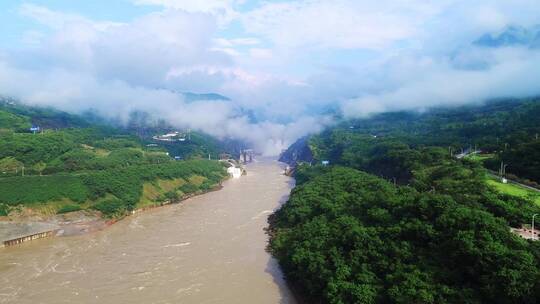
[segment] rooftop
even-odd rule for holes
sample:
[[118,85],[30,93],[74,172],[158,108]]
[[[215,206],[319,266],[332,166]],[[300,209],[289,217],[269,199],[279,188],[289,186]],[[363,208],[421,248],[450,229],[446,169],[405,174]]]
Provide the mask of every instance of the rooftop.
[[37,234],[41,233],[55,230],[59,228],[57,225],[45,223],[37,222],[24,223],[8,222],[0,222],[0,244],[2,244],[6,241]]
[[531,229],[526,227],[521,227],[523,228],[511,228],[511,231],[524,239],[537,240],[539,239],[540,231],[540,230],[535,229],[533,234]]

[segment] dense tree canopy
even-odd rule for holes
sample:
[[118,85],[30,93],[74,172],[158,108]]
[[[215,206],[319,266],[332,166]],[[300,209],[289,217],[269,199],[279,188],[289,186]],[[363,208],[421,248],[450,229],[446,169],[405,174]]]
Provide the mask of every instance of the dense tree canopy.
[[380,178],[350,168],[336,167],[296,187],[286,205],[272,217],[273,234],[271,248],[283,267],[289,279],[297,284],[311,297],[327,303],[535,303],[540,289],[539,250],[511,233],[506,219],[491,212],[491,206],[483,206],[474,196],[466,197],[453,194],[453,190],[420,192],[413,187],[398,187]]
[[[422,113],[385,113],[368,118],[343,122],[305,140],[311,154],[305,163],[296,164],[295,176],[297,185],[286,204],[271,217],[271,239],[270,248],[281,264],[288,278],[311,302],[330,303],[538,303],[540,299],[540,242],[527,241],[513,234],[510,229],[529,222],[533,214],[540,213],[540,208],[529,199],[502,194],[485,182],[489,177],[486,167],[496,169],[500,162],[509,163],[507,170],[524,178],[539,180],[540,147],[536,133],[540,132],[540,103],[536,100],[490,102],[486,105],[433,110]],[[492,155],[484,162],[454,156],[475,146]],[[292,148],[288,156],[296,153]]]

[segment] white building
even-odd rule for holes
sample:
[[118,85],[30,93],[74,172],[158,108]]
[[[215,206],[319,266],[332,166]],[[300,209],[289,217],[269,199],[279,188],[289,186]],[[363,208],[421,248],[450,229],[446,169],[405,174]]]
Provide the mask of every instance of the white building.
[[227,173],[234,178],[240,178],[242,175],[242,170],[239,168],[232,166],[228,168],[227,169]]

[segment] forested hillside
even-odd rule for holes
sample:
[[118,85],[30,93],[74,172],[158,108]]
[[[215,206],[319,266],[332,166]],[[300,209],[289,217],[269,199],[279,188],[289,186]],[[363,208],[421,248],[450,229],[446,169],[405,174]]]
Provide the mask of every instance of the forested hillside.
[[[532,215],[540,212],[532,197],[520,197],[501,192],[488,183],[491,178],[485,167],[490,162],[509,161],[510,157],[523,149],[529,152],[520,154],[523,171],[518,171],[517,161],[514,173],[533,179],[538,155],[534,150],[540,125],[539,104],[537,100],[499,101],[480,106],[429,111],[423,114],[407,113],[389,113],[362,120],[349,121],[311,137],[307,142],[314,159],[307,163],[300,163],[296,169],[297,185],[288,201],[271,219],[271,241],[270,248],[281,264],[288,278],[311,302],[330,303],[537,303],[540,299],[540,245],[513,234],[510,229],[530,222]],[[486,158],[465,157],[457,159],[456,154],[472,146],[490,153]]]
[[[10,100],[3,100],[0,104],[0,216],[24,207],[51,212],[64,212],[85,209],[96,209],[108,216],[120,216],[135,208],[175,199],[215,187],[225,176],[223,166],[215,161],[202,160],[210,154],[213,159],[227,150],[220,142],[206,135],[195,132],[184,142],[172,143],[168,146],[141,137],[128,126],[122,127],[89,121],[82,116],[73,115],[52,109],[25,106]],[[183,161],[174,161],[173,156],[179,155]]]
[[[328,160],[357,168],[366,169],[364,164],[366,160],[376,156],[383,147],[394,147],[391,149],[418,149],[428,146],[436,146],[446,149],[449,155],[456,155],[465,151],[479,150],[489,158],[485,163],[488,168],[498,170],[501,161],[508,165],[506,172],[524,179],[531,179],[539,183],[540,161],[540,150],[536,149],[540,138],[540,99],[534,99],[492,101],[482,105],[476,105],[453,108],[439,108],[422,112],[395,112],[379,114],[366,119],[349,120],[304,141],[309,148],[315,161]],[[283,156],[283,161],[293,153],[297,153],[301,147],[292,146]],[[397,175],[408,174],[398,170]],[[391,178],[389,171],[385,176]]]

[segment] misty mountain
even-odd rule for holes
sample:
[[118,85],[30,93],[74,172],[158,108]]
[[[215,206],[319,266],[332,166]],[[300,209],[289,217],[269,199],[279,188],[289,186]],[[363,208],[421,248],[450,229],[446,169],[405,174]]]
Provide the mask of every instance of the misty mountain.
[[540,25],[537,25],[530,28],[526,28],[521,26],[508,26],[498,33],[486,33],[473,43],[478,46],[494,48],[512,46],[524,46],[532,48],[540,48]]
[[230,101],[231,99],[225,96],[215,93],[201,93],[201,94],[189,92],[182,92],[181,95],[183,95],[188,102],[201,101],[215,100],[224,101]]
[[208,101],[228,101],[232,100],[230,98],[217,93],[209,92],[211,93],[205,93],[183,92],[170,89],[162,88],[157,88],[160,90],[166,90],[175,94],[177,94],[183,97],[184,97],[185,101],[187,102]]
[[[210,101],[231,101],[231,98],[215,93],[201,93],[183,92],[178,94],[182,94],[187,102]],[[235,106],[235,109],[238,116],[243,116],[247,117],[250,123],[255,124],[265,119],[266,118],[252,110],[239,106]]]
[[84,128],[89,127],[92,123],[83,116],[76,115],[59,110],[52,107],[40,107],[24,105],[15,99],[7,97],[0,97],[0,128],[21,130],[30,128],[32,126],[38,126],[41,128],[51,129],[74,128]]
[[[319,156],[319,160],[331,160],[344,153],[347,147],[351,147],[350,134],[357,134],[367,142],[376,143],[401,138],[406,139],[408,143],[414,146],[436,146],[457,151],[477,146],[485,152],[495,153],[504,149],[506,145],[516,147],[525,142],[536,140],[536,136],[540,131],[540,97],[520,99],[495,99],[481,104],[456,107],[438,107],[429,109],[423,112],[413,111],[401,111],[381,113],[362,119],[343,119],[334,126],[320,134],[301,138],[281,154],[280,160],[291,165],[303,162],[311,162]],[[317,145],[330,145],[329,141],[338,141],[339,138],[340,143],[326,149],[331,152],[321,154],[321,149],[317,150]],[[537,176],[533,173],[526,172],[523,176]],[[317,138],[322,139],[318,143],[312,139]],[[519,169],[516,165],[510,170]],[[350,157],[356,154],[350,153]],[[524,158],[530,159],[530,155]]]
[[[186,102],[190,103],[204,101],[232,101],[229,97],[216,93],[203,93],[183,92],[171,91],[184,97]],[[231,103],[231,106],[234,107],[235,112],[238,117],[246,117],[250,123],[255,124],[266,119],[262,113],[256,113],[256,111]]]

